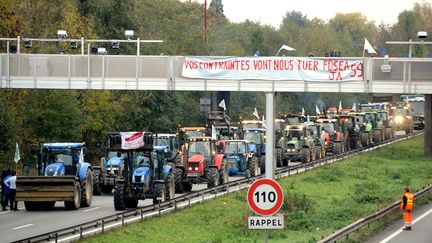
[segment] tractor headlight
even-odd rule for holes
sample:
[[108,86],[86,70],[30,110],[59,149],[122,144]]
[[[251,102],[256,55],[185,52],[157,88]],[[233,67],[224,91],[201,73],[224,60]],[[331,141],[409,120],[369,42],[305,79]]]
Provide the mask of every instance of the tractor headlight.
[[398,123],[402,123],[404,119],[402,116],[396,116],[395,118],[395,122]]
[[191,167],[189,167],[189,171],[192,171],[193,168]]
[[198,167],[195,167],[195,170],[198,171]]

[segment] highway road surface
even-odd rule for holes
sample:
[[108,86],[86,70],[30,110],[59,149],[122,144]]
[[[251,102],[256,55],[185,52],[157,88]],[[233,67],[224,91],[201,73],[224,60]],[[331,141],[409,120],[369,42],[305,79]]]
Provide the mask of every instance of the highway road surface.
[[[93,201],[91,206],[86,208],[80,208],[79,210],[71,211],[65,210],[63,202],[57,202],[52,210],[48,210],[34,211],[30,212],[26,211],[22,202],[18,204],[19,211],[0,211],[0,242],[9,242],[19,240],[49,232],[73,226],[100,218],[106,217],[124,211],[114,211],[113,195],[103,194],[100,196],[93,196]],[[152,204],[152,199],[139,200],[139,206],[146,206]],[[194,183],[192,190],[195,191],[207,188],[206,184],[195,185]],[[233,181],[245,178],[240,176],[238,177],[229,177],[229,181]],[[177,197],[183,194],[176,194]]]
[[432,243],[432,206],[430,203],[415,210],[413,214],[413,223],[411,231],[402,231],[403,226],[402,215],[399,220],[382,231],[368,241],[370,243],[374,242],[387,243],[404,243],[408,242],[413,243]]

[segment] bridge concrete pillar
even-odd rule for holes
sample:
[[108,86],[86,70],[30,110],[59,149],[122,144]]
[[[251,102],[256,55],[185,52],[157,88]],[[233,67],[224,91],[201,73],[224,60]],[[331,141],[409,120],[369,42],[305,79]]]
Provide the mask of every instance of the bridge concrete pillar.
[[424,155],[427,156],[432,156],[432,94],[425,94],[424,118],[425,125],[424,130]]
[[265,159],[265,177],[267,178],[274,179],[275,171],[274,149],[275,145],[274,136],[274,95],[276,95],[272,92],[267,92],[265,93],[266,97],[266,141],[265,152],[266,150]]

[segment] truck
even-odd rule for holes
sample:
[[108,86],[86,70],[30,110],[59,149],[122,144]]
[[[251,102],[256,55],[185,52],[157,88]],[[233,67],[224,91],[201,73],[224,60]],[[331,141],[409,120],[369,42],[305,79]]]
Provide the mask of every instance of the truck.
[[152,199],[154,204],[161,203],[175,197],[174,186],[175,180],[172,167],[168,164],[164,153],[166,148],[155,148],[153,145],[153,134],[149,132],[137,131],[132,132],[127,132],[113,133],[109,134],[109,141],[108,146],[111,151],[116,151],[124,154],[124,168],[120,176],[116,179],[114,189],[114,206],[115,210],[123,210],[127,208],[137,208],[139,200]]
[[216,140],[210,137],[190,137],[184,145],[185,148],[181,165],[175,165],[175,191],[178,193],[188,192],[192,190],[192,184],[206,183],[208,188],[214,187],[224,183],[228,182],[228,170],[226,162],[223,159],[223,154],[218,154],[216,147]]
[[258,157],[254,153],[250,151],[249,147],[252,143],[246,140],[227,140],[226,143],[224,156],[223,158],[228,166],[228,173],[230,176],[243,175],[247,178],[259,175],[259,161]]
[[84,144],[76,142],[70,142],[66,143],[45,143],[40,146],[39,150],[32,150],[31,153],[37,156],[38,160],[37,165],[37,176],[18,176],[16,184],[16,201],[23,201],[27,211],[34,211],[43,208],[51,208],[55,206],[56,201],[63,201],[64,205],[67,210],[76,210],[82,207],[87,207],[91,205],[93,193],[93,176],[92,167],[88,161]]
[[425,100],[424,96],[420,95],[416,95],[418,96],[407,97],[404,99],[407,104],[409,110],[409,114],[412,116],[413,125],[413,129],[418,130],[424,129],[425,124],[424,121],[424,110]]

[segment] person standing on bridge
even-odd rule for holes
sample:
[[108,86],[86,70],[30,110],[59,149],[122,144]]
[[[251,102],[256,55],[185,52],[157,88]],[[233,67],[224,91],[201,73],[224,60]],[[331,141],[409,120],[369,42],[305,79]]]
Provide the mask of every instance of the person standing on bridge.
[[403,216],[404,226],[403,230],[411,230],[412,224],[412,213],[414,201],[414,197],[412,193],[410,193],[410,191],[408,187],[404,187],[404,192],[400,206],[401,211],[402,209]]

